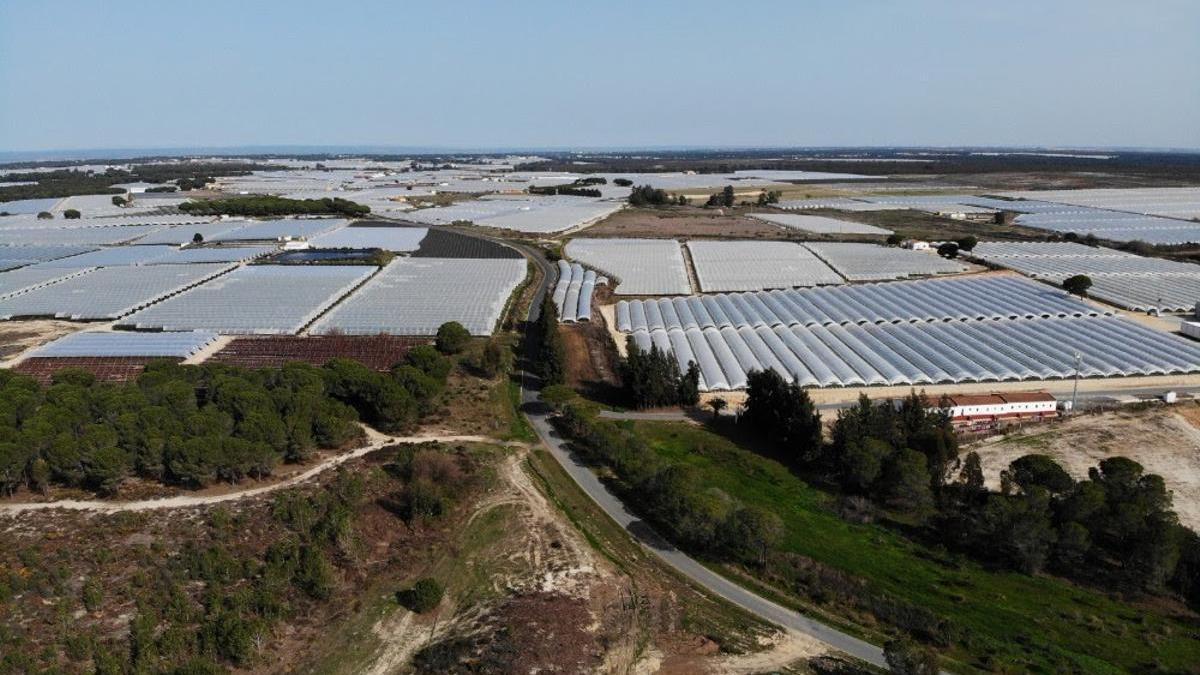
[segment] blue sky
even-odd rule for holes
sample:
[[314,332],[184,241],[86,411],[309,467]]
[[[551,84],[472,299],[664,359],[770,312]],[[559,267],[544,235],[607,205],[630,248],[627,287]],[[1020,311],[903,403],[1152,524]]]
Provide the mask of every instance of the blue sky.
[[341,144],[466,147],[960,145],[1138,146],[1200,148],[1200,2],[1180,0],[949,1],[855,0],[755,2],[523,2],[279,1],[133,2],[122,0],[0,0],[0,151],[94,148]]

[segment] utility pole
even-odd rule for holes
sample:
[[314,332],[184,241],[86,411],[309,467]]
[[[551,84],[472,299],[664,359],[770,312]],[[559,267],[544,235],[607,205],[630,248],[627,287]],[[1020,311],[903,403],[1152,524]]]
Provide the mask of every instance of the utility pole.
[[1077,395],[1078,383],[1080,371],[1082,363],[1082,354],[1079,352],[1074,352],[1074,368],[1075,368],[1072,394],[1071,401],[1071,414],[1075,414]]

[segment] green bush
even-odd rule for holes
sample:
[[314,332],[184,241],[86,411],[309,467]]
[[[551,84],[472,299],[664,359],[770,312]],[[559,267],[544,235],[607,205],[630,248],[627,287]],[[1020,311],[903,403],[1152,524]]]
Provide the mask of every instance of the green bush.
[[99,607],[103,599],[103,588],[99,581],[93,578],[88,580],[83,586],[81,593],[81,600],[86,610],[90,612],[96,611]]
[[425,613],[437,607],[444,595],[444,588],[436,579],[426,577],[419,580],[410,588],[400,592],[397,595],[399,602],[411,611],[418,613]]
[[471,335],[464,326],[457,322],[451,321],[441,325],[437,331],[435,344],[437,350],[444,354],[457,354],[462,352],[470,341]]

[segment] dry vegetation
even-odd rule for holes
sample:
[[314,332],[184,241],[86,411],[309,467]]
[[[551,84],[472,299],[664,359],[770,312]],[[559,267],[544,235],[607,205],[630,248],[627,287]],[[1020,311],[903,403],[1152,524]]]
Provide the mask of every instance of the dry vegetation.
[[746,216],[734,210],[705,209],[696,207],[667,207],[663,208],[626,208],[583,230],[579,236],[594,237],[697,238],[709,237],[781,239],[787,238],[788,230],[779,226]]

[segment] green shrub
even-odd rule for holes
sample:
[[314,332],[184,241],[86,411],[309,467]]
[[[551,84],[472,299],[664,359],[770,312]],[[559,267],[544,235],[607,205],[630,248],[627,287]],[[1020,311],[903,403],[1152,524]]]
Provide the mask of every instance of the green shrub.
[[421,578],[412,587],[397,594],[399,602],[411,611],[418,613],[425,613],[437,607],[444,595],[444,588],[438,581],[432,578]]
[[81,599],[84,606],[89,612],[93,612],[98,609],[103,599],[103,589],[99,581],[93,578],[88,580],[83,586],[81,593]]
[[470,333],[458,322],[451,321],[443,324],[438,329],[435,342],[437,350],[445,354],[457,354],[462,352],[470,341]]

